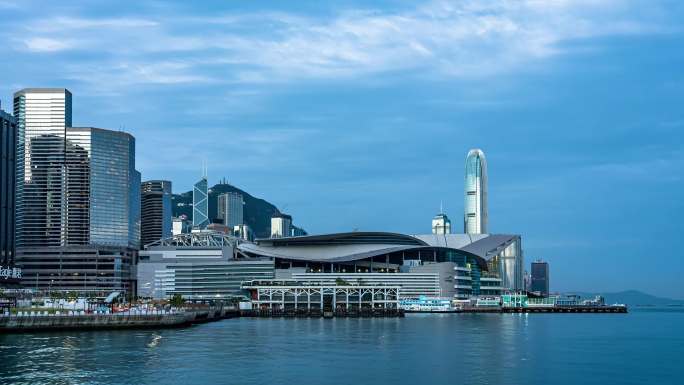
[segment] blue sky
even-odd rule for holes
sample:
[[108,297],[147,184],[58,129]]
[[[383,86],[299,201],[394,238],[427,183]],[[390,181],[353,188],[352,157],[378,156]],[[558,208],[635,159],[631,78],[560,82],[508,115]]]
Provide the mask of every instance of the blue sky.
[[187,191],[200,174],[202,161],[208,161],[210,184],[225,176],[233,184],[270,201],[292,214],[297,224],[314,233],[359,229],[427,233],[441,200],[457,229],[462,230],[463,162],[469,148],[481,147],[489,159],[491,232],[523,234],[527,262],[542,257],[551,263],[552,289],[612,291],[632,288],[684,299],[683,275],[684,161],[684,1],[560,0],[399,2],[338,1],[334,2],[183,2],[39,2],[0,0],[2,55],[0,62],[0,97],[4,109],[10,110],[12,92],[24,87],[68,87],[74,95],[74,124],[127,130],[137,137],[137,164],[144,177],[171,179],[176,192]]

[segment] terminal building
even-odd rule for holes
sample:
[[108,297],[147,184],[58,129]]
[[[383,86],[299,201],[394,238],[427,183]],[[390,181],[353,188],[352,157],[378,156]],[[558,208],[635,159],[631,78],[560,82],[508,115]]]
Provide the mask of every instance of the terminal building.
[[408,235],[380,232],[352,232],[333,234],[280,238],[257,239],[254,243],[240,243],[237,247],[245,255],[255,258],[273,258],[277,279],[293,279],[310,282],[330,282],[338,279],[355,282],[382,283],[402,286],[401,297],[432,296],[466,298],[481,295],[497,295],[504,291],[514,291],[523,290],[523,257],[520,235],[461,234],[446,234]]

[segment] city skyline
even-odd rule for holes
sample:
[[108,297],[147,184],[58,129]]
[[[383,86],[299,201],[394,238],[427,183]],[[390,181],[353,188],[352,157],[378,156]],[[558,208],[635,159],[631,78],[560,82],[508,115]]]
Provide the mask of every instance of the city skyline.
[[[567,2],[542,9],[543,5],[490,6],[489,45],[473,31],[484,23],[475,10],[448,3],[433,3],[417,8],[407,4],[370,6],[348,1],[335,7],[309,4],[291,8],[280,4],[276,15],[252,4],[212,10],[171,5],[152,18],[133,17],[134,11],[155,6],[144,2],[127,9],[83,9],[74,4],[68,13],[51,4],[38,11],[31,2],[4,10],[17,15],[0,27],[11,54],[2,64],[0,98],[8,111],[13,92],[25,87],[67,87],[74,95],[74,124],[125,129],[137,138],[137,163],[144,179],[172,179],[177,192],[190,190],[198,178],[197,165],[211,158],[209,181],[228,175],[232,183],[294,215],[299,225],[316,234],[360,228],[413,234],[429,232],[429,221],[441,199],[450,218],[460,218],[463,211],[462,158],[471,147],[483,148],[489,160],[489,233],[521,233],[527,262],[543,257],[551,266],[554,290],[616,291],[631,288],[684,299],[680,278],[684,268],[674,243],[681,231],[670,219],[682,215],[683,117],[676,104],[684,95],[681,72],[674,64],[684,56],[677,21],[683,13],[680,5],[655,2],[641,8],[616,1],[600,5],[574,6]],[[446,35],[460,44],[478,46],[470,63],[440,37],[447,23],[465,22],[461,35]],[[202,32],[220,32],[229,48],[211,46],[201,36],[180,30],[183,23],[206,24]],[[409,23],[422,27],[414,36],[388,34],[377,25]],[[144,37],[127,51],[114,40],[132,35],[150,36],[176,48],[155,47]],[[304,59],[307,48],[319,49],[339,40],[340,53]],[[237,33],[252,19],[273,22],[264,32]],[[562,16],[569,13],[585,21],[585,30],[578,34]],[[87,36],[96,31],[110,44],[93,45]],[[648,261],[657,254],[670,269],[664,272]],[[306,39],[306,30],[325,30],[322,40]],[[253,65],[234,64],[231,48]],[[289,46],[290,61],[272,55]],[[223,61],[206,51],[216,49],[226,56]],[[497,51],[495,64],[481,60]],[[376,56],[358,56],[367,49],[378,51]],[[443,18],[430,21],[429,12],[439,12]],[[249,42],[262,49],[263,57],[249,47]]]

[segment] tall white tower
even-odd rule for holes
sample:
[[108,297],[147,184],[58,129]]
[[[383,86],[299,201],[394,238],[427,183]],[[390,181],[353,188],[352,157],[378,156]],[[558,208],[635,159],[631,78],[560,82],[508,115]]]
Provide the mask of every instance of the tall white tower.
[[465,171],[464,232],[467,234],[487,234],[488,219],[487,196],[487,164],[485,156],[482,150],[478,149],[472,149],[468,153],[465,164]]

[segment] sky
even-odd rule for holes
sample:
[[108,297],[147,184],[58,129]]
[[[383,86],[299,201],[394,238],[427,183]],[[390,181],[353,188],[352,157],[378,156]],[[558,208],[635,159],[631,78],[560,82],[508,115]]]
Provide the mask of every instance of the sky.
[[684,224],[684,1],[630,0],[356,1],[205,1],[201,2],[119,1],[44,2],[0,0],[1,21],[0,98],[4,110],[11,110],[12,93],[24,87],[67,87],[73,94],[73,124],[129,131],[137,140],[137,167],[145,179],[172,179],[175,192],[186,192],[201,175],[202,163],[207,161],[210,186],[224,177],[232,184],[276,205],[312,234],[358,230],[427,233],[442,201],[456,231],[462,232],[464,160],[470,148],[482,148],[488,159],[490,232],[522,234],[526,263],[541,258],[550,263],[552,291],[614,291],[633,289],[684,300]]

